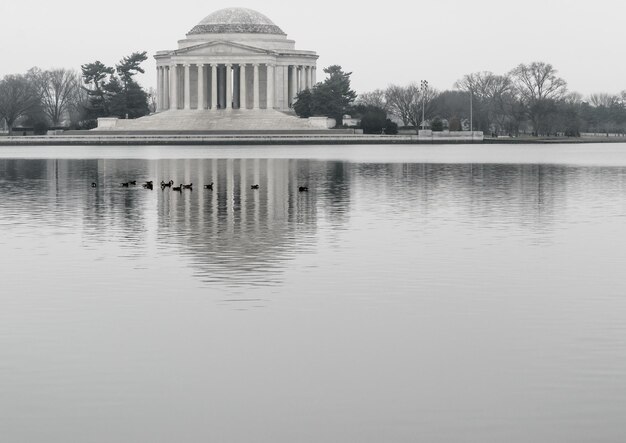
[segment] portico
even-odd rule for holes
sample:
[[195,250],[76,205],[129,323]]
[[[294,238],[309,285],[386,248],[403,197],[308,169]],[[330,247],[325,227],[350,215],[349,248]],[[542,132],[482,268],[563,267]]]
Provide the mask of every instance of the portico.
[[157,67],[158,85],[158,111],[168,110],[191,109],[203,110],[208,109],[218,110],[223,109],[271,109],[286,110],[292,107],[296,95],[304,89],[310,88],[315,82],[315,66],[278,64],[269,62],[245,63],[236,59],[232,62],[193,63],[185,61]]

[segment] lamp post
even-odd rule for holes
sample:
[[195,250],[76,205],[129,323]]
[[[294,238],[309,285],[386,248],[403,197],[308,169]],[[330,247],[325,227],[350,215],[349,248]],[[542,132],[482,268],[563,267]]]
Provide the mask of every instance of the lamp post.
[[474,90],[470,89],[470,130],[472,133],[472,137],[473,135],[473,91]]
[[422,103],[422,129],[424,129],[425,117],[425,103],[426,93],[428,89],[428,81],[422,79],[421,83]]

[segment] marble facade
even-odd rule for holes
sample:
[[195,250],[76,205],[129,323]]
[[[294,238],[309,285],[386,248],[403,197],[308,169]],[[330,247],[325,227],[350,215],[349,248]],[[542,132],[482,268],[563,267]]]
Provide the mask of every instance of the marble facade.
[[287,39],[287,35],[269,19],[258,12],[243,8],[228,8],[216,12],[208,16],[189,32],[184,40],[179,41],[178,49],[158,52],[155,57],[157,62],[157,111],[200,110],[222,111],[233,110],[267,110],[288,111],[293,105],[296,95],[301,91],[311,87],[316,83],[317,55],[314,51],[296,50],[295,41]]

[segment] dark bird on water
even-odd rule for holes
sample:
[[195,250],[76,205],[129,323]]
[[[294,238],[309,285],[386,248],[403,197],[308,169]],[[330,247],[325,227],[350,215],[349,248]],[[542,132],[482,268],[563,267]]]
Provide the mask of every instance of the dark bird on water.
[[152,190],[154,189],[153,186],[152,182],[148,182],[142,185],[144,189]]
[[252,185],[251,188],[252,190],[256,190],[260,189],[260,187],[257,183],[256,185]]
[[212,182],[211,184],[205,185],[204,184],[204,189],[211,190],[213,190],[214,183]]
[[121,183],[122,187],[124,187],[128,188],[130,184],[131,183],[122,183],[122,185]]
[[309,191],[308,187],[302,186],[301,185],[298,189],[300,193],[304,192],[308,192]]
[[131,181],[129,183],[134,186],[137,185],[137,181],[135,180]]
[[174,191],[181,192],[183,188],[183,185],[181,184],[177,187],[173,187],[172,190]]
[[96,188],[97,187],[97,183],[93,182],[92,181],[91,186],[92,188]]
[[167,187],[171,188],[173,186],[174,182],[171,180],[167,183],[163,181],[161,183],[161,187],[163,188]]
[[187,185],[183,185],[183,189],[187,189],[192,190],[193,188],[193,184],[191,183]]

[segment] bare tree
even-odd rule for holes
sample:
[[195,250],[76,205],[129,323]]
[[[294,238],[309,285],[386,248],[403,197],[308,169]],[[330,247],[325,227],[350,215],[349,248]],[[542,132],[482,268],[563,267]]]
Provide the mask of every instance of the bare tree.
[[619,96],[606,93],[597,93],[589,95],[589,102],[592,106],[597,107],[601,107],[610,108],[614,106],[619,106],[621,99]]
[[470,94],[473,105],[474,120],[479,128],[484,131],[491,131],[492,129],[503,130],[506,121],[509,116],[510,103],[513,96],[514,89],[512,80],[509,75],[497,75],[490,72],[480,72],[471,74],[465,76],[454,84],[457,88]]
[[568,104],[569,105],[574,105],[578,106],[582,104],[583,100],[583,98],[582,94],[575,92],[568,92],[563,98],[564,103]]
[[71,128],[77,128],[81,127],[81,123],[88,119],[88,110],[90,105],[89,100],[89,94],[87,93],[87,89],[83,82],[82,76],[77,73],[77,87],[74,98],[71,102],[68,111]]
[[38,99],[36,90],[26,76],[22,75],[9,75],[0,81],[0,117],[5,119],[9,132],[11,135],[13,126],[18,119],[23,116],[38,104]]
[[377,89],[371,92],[367,92],[359,95],[355,103],[355,104],[359,105],[375,107],[388,111],[388,107],[386,99],[385,90]]
[[542,62],[534,62],[528,65],[521,64],[511,72],[519,95],[526,108],[527,115],[532,123],[534,131],[537,135],[546,128],[541,125],[548,122],[548,118],[555,110],[555,103],[562,99],[567,91],[567,84],[565,80],[557,76],[557,70],[550,64]]
[[29,71],[28,76],[33,82],[40,98],[42,109],[54,127],[61,124],[64,118],[69,117],[70,108],[74,105],[77,99],[79,86],[79,76],[77,72],[65,69],[57,69],[46,71],[42,71],[38,68],[34,68]]
[[435,99],[438,95],[438,91],[432,88],[427,88],[424,92],[424,96],[420,87],[417,83],[412,83],[405,87],[393,85],[389,86],[385,92],[385,96],[389,112],[393,115],[401,120],[405,126],[413,126],[418,129],[422,122],[422,107],[424,111],[425,118],[432,117],[435,106]]
[[402,121],[405,127],[406,126],[410,125],[415,111],[415,91],[413,91],[411,86],[406,87],[394,85],[390,85],[385,92],[385,99],[389,109],[390,113]]
[[557,76],[557,70],[550,64],[542,62],[534,62],[529,65],[521,64],[511,72],[516,80],[519,91],[522,97],[528,102],[537,101],[545,99],[552,99],[557,100],[563,97],[567,90],[567,84],[565,80]]

